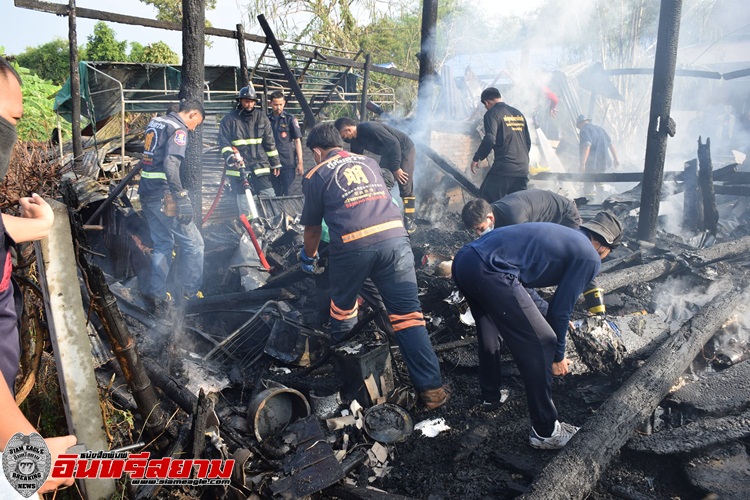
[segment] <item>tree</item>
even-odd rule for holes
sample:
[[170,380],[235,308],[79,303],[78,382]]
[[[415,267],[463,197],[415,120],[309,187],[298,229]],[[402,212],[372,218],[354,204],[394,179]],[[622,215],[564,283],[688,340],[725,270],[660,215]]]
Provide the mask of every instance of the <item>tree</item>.
[[140,43],[136,42],[131,43],[130,61],[134,62],[160,64],[179,64],[179,56],[165,43],[160,41],[148,45],[144,47]]
[[16,60],[20,66],[27,68],[44,80],[48,80],[61,86],[69,76],[69,46],[68,41],[61,38],[54,38],[56,39],[36,47],[29,47],[22,53],[17,56]]
[[128,59],[126,51],[128,43],[127,41],[120,42],[116,40],[116,33],[105,23],[100,21],[95,24],[93,34],[88,36],[88,42],[85,47],[86,59],[93,61],[127,61]]
[[[158,10],[157,19],[163,21],[168,21],[176,23],[182,23],[182,0],[139,0],[143,3],[153,6]],[[216,6],[216,0],[206,0],[206,10],[214,10]],[[206,22],[206,26],[210,26],[210,22]]]
[[49,139],[50,131],[56,127],[56,119],[53,107],[55,94],[60,90],[60,86],[38,76],[28,68],[21,67],[15,66],[22,79],[22,91],[24,107],[24,114],[17,127],[19,138],[25,141],[45,141]]

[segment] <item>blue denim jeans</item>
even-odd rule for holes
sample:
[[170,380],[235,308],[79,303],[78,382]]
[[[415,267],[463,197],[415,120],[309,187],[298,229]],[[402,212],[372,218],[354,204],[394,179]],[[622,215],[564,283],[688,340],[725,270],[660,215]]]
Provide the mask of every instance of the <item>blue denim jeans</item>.
[[381,295],[396,335],[406,365],[415,388],[418,392],[441,387],[442,383],[439,362],[429,340],[420,305],[413,256],[408,238],[404,236],[379,242],[367,247],[331,255],[329,259],[331,290],[331,332],[334,342],[339,342],[357,321],[357,297],[364,281],[369,277],[374,283]]
[[161,210],[162,197],[141,197],[141,203],[143,212],[149,225],[150,233],[153,243],[153,251],[151,259],[151,281],[146,288],[147,293],[158,298],[165,298],[167,291],[167,279],[172,263],[172,253],[176,242],[179,248],[175,262],[175,281],[181,289],[174,292],[191,296],[198,292],[202,283],[204,255],[204,241],[195,223],[181,224],[173,217],[166,216]]

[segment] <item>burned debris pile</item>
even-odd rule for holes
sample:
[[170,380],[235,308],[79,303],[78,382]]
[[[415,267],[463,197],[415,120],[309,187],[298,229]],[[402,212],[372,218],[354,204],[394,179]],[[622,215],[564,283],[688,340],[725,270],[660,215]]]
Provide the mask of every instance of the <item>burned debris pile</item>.
[[[147,308],[138,287],[147,277],[151,242],[136,200],[124,189],[100,210],[106,196],[86,197],[88,181],[69,174],[59,187],[69,211],[84,298],[96,347],[96,378],[113,405],[134,415],[151,455],[235,460],[230,486],[130,486],[130,498],[181,496],[239,498],[378,498],[388,496],[422,498],[549,498],[562,491],[574,498],[587,491],[591,498],[665,498],[714,491],[728,496],[744,490],[740,480],[747,455],[741,446],[750,434],[746,359],[750,356],[745,290],[749,240],[747,198],[715,194],[718,223],[695,231],[671,232],[665,218],[655,245],[636,240],[638,197],[629,192],[609,197],[603,204],[625,223],[625,241],[603,265],[599,284],[606,290],[607,318],[588,317],[581,303],[575,309],[567,355],[573,362],[571,374],[554,382],[555,400],[561,415],[582,427],[580,435],[559,453],[535,451],[527,446],[528,419],[522,381],[508,352],[503,355],[503,403],[487,412],[479,400],[477,342],[471,312],[456,291],[450,273],[452,256],[472,238],[455,212],[447,212],[437,220],[418,219],[411,241],[416,264],[420,298],[431,341],[451,390],[450,403],[428,413],[419,407],[382,304],[364,290],[359,321],[346,340],[333,346],[327,330],[328,304],[324,254],[319,275],[305,274],[296,259],[303,229],[297,221],[302,198],[263,199],[265,215],[251,222],[257,248],[245,227],[231,220],[205,224],[205,299],[176,302],[156,315]],[[584,220],[593,217],[602,205],[579,206]],[[112,436],[112,448],[132,444],[125,435]],[[717,468],[716,457],[729,465]],[[666,457],[670,465],[657,470]]]

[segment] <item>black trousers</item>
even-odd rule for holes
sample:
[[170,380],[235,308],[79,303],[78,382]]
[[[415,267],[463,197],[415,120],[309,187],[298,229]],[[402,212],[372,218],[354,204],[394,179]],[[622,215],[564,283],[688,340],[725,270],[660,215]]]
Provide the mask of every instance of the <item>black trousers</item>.
[[540,435],[551,435],[558,415],[551,397],[552,365],[557,343],[557,337],[530,294],[514,275],[500,272],[488,267],[473,248],[464,247],[456,255],[452,269],[453,278],[461,292],[466,298],[476,322],[479,346],[479,380],[483,399],[490,401],[500,399],[500,380],[499,351],[504,339],[517,365],[526,390],[527,402],[532,425]]
[[480,187],[480,196],[489,203],[493,203],[498,200],[507,195],[517,191],[526,190],[528,185],[528,176],[522,177],[513,177],[497,173],[496,167],[493,166],[487,174]]

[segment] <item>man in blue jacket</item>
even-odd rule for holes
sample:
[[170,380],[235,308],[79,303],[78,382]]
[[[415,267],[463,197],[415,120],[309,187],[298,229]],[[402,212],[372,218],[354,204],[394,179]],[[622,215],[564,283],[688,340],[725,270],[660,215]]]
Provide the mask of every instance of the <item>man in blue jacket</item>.
[[[532,427],[529,436],[530,446],[542,449],[561,449],[579,428],[559,421],[557,412],[551,397],[552,376],[568,374],[568,362],[565,356],[566,333],[571,314],[578,297],[599,272],[601,262],[620,241],[623,228],[618,219],[608,212],[600,212],[596,217],[576,230],[558,224],[535,222],[502,227],[487,233],[465,246],[456,254],[453,265],[453,279],[466,299],[476,321],[479,344],[479,376],[482,399],[490,403],[500,400],[500,376],[495,356],[490,352],[499,335],[505,341],[516,363],[525,386]],[[531,288],[557,286],[545,315],[534,302],[541,300]]]

